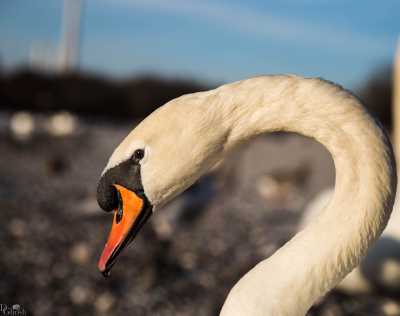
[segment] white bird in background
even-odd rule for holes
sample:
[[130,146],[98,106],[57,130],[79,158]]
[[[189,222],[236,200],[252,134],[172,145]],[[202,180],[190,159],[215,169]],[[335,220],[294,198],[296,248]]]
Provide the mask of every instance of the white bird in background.
[[[387,226],[382,235],[371,248],[359,266],[355,269],[339,284],[337,288],[345,293],[352,294],[364,294],[371,293],[377,290],[386,292],[390,294],[400,293],[400,202],[397,194],[393,211]],[[399,157],[400,159],[400,44],[395,61],[393,92],[394,90],[393,107],[393,111],[394,147],[397,159],[397,167],[400,167]],[[334,193],[334,188],[328,188],[319,193],[307,206],[304,211],[304,215],[299,227],[304,227],[317,216],[317,214],[327,206]]]
[[258,264],[240,279],[230,292],[220,314],[225,316],[288,315],[305,315],[314,302],[341,281],[358,263],[367,250],[379,236],[386,225],[392,209],[396,187],[396,174],[394,160],[388,139],[354,96],[336,85],[320,79],[308,79],[287,75],[259,77],[224,85],[214,90],[186,95],[171,101],[154,112],[139,124],[114,151],[99,181],[97,198],[100,206],[107,211],[115,210],[113,222],[109,237],[98,264],[100,271],[107,275],[120,252],[133,238],[151,213],[193,184],[201,176],[222,160],[236,146],[260,134],[277,131],[295,132],[315,139],[323,144],[332,155],[336,168],[336,189],[333,199],[325,211],[271,256]]
[[[382,235],[370,249],[367,254],[358,267],[357,267],[336,287],[341,291],[348,294],[367,294],[376,291],[383,291],[389,294],[400,293],[400,212],[399,199],[396,198],[391,217]],[[304,212],[304,216],[299,227],[304,227],[316,217],[329,203],[333,196],[334,192],[334,188],[329,188],[319,193],[307,206]]]

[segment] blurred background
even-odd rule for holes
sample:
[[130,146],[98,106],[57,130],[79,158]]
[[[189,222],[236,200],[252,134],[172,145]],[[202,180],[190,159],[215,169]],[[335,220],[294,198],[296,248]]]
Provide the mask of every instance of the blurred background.
[[[292,134],[276,134],[260,137],[236,151],[222,166],[154,215],[130,247],[119,259],[109,279],[104,279],[97,270],[96,264],[111,223],[111,215],[100,211],[95,195],[98,178],[113,150],[138,121],[166,102],[183,94],[212,88],[224,83],[262,74],[285,73],[322,77],[338,83],[353,91],[383,124],[389,133],[393,133],[392,108],[400,107],[400,99],[395,106],[394,74],[397,39],[400,33],[400,4],[398,0],[374,1],[283,0],[279,1],[98,0],[43,0],[39,1],[3,0],[0,4],[0,215],[1,222],[0,239],[0,304],[21,304],[30,315],[217,315],[229,290],[241,276],[258,262],[271,254],[295,234],[310,202],[320,193],[334,184],[334,166],[326,150],[312,140]],[[334,290],[310,311],[309,315],[400,315],[400,290],[385,291],[384,286],[377,286],[367,293],[357,294]],[[396,68],[400,74],[400,56]]]

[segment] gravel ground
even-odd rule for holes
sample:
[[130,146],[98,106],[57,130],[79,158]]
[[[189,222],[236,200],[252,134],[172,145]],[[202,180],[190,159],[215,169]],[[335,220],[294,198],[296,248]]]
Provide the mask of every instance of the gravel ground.
[[[0,195],[1,211],[0,249],[3,254],[0,260],[2,275],[0,285],[0,303],[21,304],[34,315],[217,315],[229,290],[242,275],[259,261],[270,255],[294,235],[304,206],[318,192],[334,183],[334,173],[332,162],[327,152],[319,144],[299,136],[278,134],[258,139],[234,153],[223,166],[152,217],[131,246],[121,255],[109,279],[104,279],[96,268],[98,257],[104,245],[112,216],[100,211],[95,199],[95,191],[99,175],[113,149],[132,127],[99,123],[81,123],[78,133],[67,137],[53,137],[43,132],[36,134],[31,140],[22,142],[14,140],[5,128],[1,129],[0,140]],[[310,315],[395,315],[392,301],[384,296],[348,297],[334,291],[310,311]]]

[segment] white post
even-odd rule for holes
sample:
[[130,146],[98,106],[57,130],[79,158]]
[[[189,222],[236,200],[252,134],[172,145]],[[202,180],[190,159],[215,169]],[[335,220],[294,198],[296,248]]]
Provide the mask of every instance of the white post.
[[81,0],[64,0],[63,14],[62,21],[62,36],[60,44],[59,67],[61,71],[71,71],[78,65],[80,45],[80,30],[81,8]]
[[394,146],[396,157],[398,164],[398,168],[400,168],[400,109],[400,38],[399,38],[396,51],[394,60],[393,73],[393,100],[392,98],[393,106],[392,104],[393,112],[393,122]]

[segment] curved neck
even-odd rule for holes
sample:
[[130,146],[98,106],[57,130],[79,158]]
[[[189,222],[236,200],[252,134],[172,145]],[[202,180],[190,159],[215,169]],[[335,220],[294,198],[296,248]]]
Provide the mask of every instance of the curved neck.
[[334,198],[329,206],[315,220],[277,251],[274,255],[260,263],[245,275],[232,289],[220,315],[304,315],[317,298],[323,295],[332,288],[348,273],[355,267],[373,241],[380,235],[388,220],[394,200],[396,181],[393,155],[386,136],[364,109],[358,100],[340,87],[319,79],[305,79],[293,76],[271,76],[256,78],[223,86],[204,95],[208,107],[215,109],[214,116],[219,116],[227,131],[225,146],[226,151],[246,140],[262,133],[276,131],[290,131],[314,138],[325,146],[332,155],[336,169],[336,186]]

